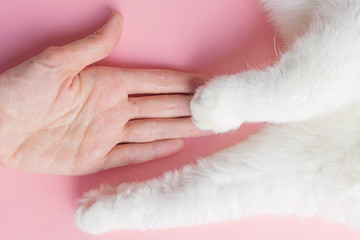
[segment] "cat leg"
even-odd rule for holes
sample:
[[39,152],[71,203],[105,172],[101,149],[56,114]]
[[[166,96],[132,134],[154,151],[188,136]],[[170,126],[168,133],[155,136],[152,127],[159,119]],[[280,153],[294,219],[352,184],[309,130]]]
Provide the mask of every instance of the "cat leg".
[[295,42],[291,49],[286,52],[276,64],[263,70],[251,70],[232,75],[216,77],[206,85],[199,89],[192,100],[191,107],[194,122],[199,128],[221,132],[238,128],[244,121],[251,122],[270,122],[281,123],[307,120],[312,118],[335,110],[339,107],[360,100],[360,69],[358,65],[360,58],[360,35],[353,29],[360,29],[360,21],[353,21],[359,17],[360,5],[355,1],[343,0],[344,7],[339,0],[336,5],[329,4],[318,9],[317,18],[312,22],[310,31]]
[[285,41],[286,43],[290,44],[300,35],[307,29],[312,13],[319,4],[319,1],[315,0],[259,0],[259,2],[262,6],[265,11],[269,16],[269,20],[275,25],[276,30]]
[[238,145],[201,160],[196,164],[187,166],[181,170],[169,173],[163,177],[142,183],[123,184],[116,188],[102,189],[90,192],[77,210],[75,220],[79,228],[89,233],[98,234],[117,229],[153,229],[179,227],[203,224],[247,217],[256,214],[295,214],[305,217],[317,214],[327,219],[339,222],[344,222],[358,226],[360,222],[360,167],[356,157],[360,155],[360,150],[356,150],[355,158],[337,149],[350,147],[341,140],[332,136],[326,139],[328,129],[324,129],[321,124],[297,124],[274,126]]

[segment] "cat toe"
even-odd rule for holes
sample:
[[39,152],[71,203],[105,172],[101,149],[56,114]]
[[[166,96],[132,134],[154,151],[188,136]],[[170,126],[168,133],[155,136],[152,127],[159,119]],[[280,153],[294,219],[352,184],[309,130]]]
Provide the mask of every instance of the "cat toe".
[[79,229],[85,232],[96,235],[119,229],[148,229],[147,225],[143,223],[144,212],[148,211],[148,206],[145,200],[149,193],[150,189],[146,186],[144,187],[140,184],[133,184],[123,183],[116,188],[110,187],[102,187],[98,190],[90,191],[80,203],[80,205],[77,209],[75,215],[75,223]]
[[226,96],[221,96],[218,91],[212,89],[211,86],[199,89],[193,98],[191,102],[192,122],[199,128],[205,130],[210,130],[216,133],[226,132],[230,130],[238,128],[242,124],[241,120],[235,117],[231,108],[227,102]]
[[82,205],[77,208],[75,215],[75,223],[79,229],[85,232],[96,235],[105,233],[114,229],[114,224],[116,221],[113,216],[114,214],[113,207],[111,203],[110,199],[106,200],[99,200],[94,202],[90,205]]

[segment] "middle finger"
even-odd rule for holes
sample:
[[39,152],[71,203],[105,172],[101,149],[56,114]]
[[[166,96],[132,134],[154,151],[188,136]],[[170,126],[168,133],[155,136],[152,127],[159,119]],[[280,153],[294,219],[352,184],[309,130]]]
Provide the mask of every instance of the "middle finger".
[[186,95],[182,95],[178,94],[176,95],[163,95],[140,97],[130,97],[129,100],[130,103],[134,112],[134,115],[132,119],[145,118],[163,118],[184,117],[191,116],[190,103],[192,96]]

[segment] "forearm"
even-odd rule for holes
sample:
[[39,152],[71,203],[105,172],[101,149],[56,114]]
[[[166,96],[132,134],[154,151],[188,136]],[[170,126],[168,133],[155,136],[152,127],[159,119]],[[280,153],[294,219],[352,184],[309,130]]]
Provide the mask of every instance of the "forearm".
[[237,116],[248,122],[289,122],[306,120],[332,111],[343,105],[347,104],[355,100],[358,97],[354,93],[355,86],[350,87],[341,81],[331,80],[325,76],[316,76],[316,74],[309,74],[295,70],[285,70],[275,67],[260,72],[252,71],[240,74],[236,77],[228,80],[229,83],[224,83],[225,86],[229,86],[228,93],[228,98],[234,99],[232,108]]
[[321,67],[312,65],[310,59],[287,59],[285,58],[277,64],[264,70],[252,70],[237,74],[218,77],[197,92],[192,101],[191,108],[194,122],[199,128],[212,130],[216,132],[222,132],[237,128],[244,122],[272,122],[279,123],[303,121],[332,111],[343,105],[359,100],[358,92],[360,89],[360,85],[356,80],[355,75],[347,75],[344,81],[336,78],[345,76],[341,73],[331,75],[324,71]]

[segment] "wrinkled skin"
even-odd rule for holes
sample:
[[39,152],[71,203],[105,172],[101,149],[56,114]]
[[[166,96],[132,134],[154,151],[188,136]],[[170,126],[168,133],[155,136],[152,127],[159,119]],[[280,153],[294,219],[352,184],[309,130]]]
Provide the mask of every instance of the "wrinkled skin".
[[[130,70],[89,65],[107,56],[115,47],[121,36],[122,18],[119,13],[114,13],[108,23],[97,32],[81,40],[59,47],[51,47],[24,63],[0,75],[0,163],[4,166],[39,173],[74,175],[90,174],[109,168],[146,161],[173,154],[182,148],[184,137],[202,136],[210,133],[197,130],[191,122],[189,106],[192,92],[205,80],[202,76],[166,70]],[[142,95],[132,96],[136,94],[148,94]]]

